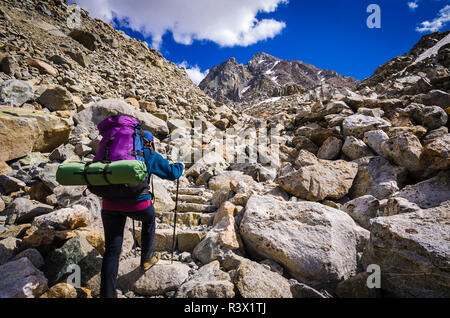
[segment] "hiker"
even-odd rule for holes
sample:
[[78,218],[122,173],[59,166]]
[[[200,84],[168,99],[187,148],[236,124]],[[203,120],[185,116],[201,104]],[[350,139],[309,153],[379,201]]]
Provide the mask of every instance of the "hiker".
[[[147,270],[159,261],[159,254],[154,252],[155,218],[155,211],[151,199],[151,194],[147,191],[136,198],[116,200],[103,198],[102,203],[102,209],[101,213],[105,237],[105,251],[101,271],[101,280],[100,297],[105,298],[117,298],[116,287],[120,255],[122,247],[124,229],[127,217],[137,220],[142,222],[141,243],[141,258],[140,265],[143,270]],[[176,163],[170,164],[168,160],[164,158],[154,150],[153,137],[148,131],[144,131],[144,138],[147,147],[144,149],[146,162],[149,175],[153,174],[163,179],[176,180],[182,175],[184,167],[183,163]]]

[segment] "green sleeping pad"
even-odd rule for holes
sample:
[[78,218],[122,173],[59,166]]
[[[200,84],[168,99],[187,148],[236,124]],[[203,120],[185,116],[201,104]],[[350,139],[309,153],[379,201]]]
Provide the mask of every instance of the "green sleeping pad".
[[[135,160],[120,160],[108,164],[105,170],[106,163],[98,162],[90,163],[86,164],[82,162],[68,162],[59,166],[56,173],[56,180],[62,185],[85,185],[102,186],[112,184],[119,184],[138,183],[144,181],[147,176],[147,171],[145,163],[143,161]],[[88,166],[85,172],[86,165]]]

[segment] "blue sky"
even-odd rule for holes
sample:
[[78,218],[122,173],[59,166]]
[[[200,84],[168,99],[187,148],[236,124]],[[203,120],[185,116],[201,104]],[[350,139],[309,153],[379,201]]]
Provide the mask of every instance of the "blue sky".
[[[150,46],[156,47],[166,59],[187,68],[191,77],[197,81],[210,68],[232,57],[242,64],[246,64],[254,54],[262,51],[282,59],[299,60],[323,68],[334,70],[343,75],[350,76],[360,80],[371,76],[378,66],[397,56],[408,52],[423,35],[435,30],[444,31],[450,29],[450,0],[289,0],[178,0],[131,0],[127,1],[113,0],[76,0],[80,5],[88,10],[91,16],[99,17],[112,23],[116,29],[123,30],[129,35],[148,42]],[[381,11],[381,28],[367,28],[366,21],[371,13],[366,13],[369,4],[378,4]]]

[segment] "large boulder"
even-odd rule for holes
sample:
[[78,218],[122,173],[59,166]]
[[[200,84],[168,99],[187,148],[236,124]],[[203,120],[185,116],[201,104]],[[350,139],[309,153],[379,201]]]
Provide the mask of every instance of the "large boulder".
[[362,138],[365,132],[389,127],[392,125],[389,122],[381,118],[364,115],[357,114],[349,116],[344,120],[342,124],[343,128],[343,131],[346,136],[354,136],[358,138]]
[[327,139],[332,136],[337,137],[341,136],[340,135],[340,128],[341,127],[337,126],[330,128],[323,128],[319,126],[308,127],[304,126],[306,127],[301,127],[295,132],[300,136],[304,136],[308,138],[310,140],[317,145],[322,145],[325,141]]
[[425,94],[420,94],[413,97],[413,102],[429,106],[440,106],[443,108],[447,107],[450,103],[450,94],[446,92],[439,90],[432,90]]
[[347,136],[343,145],[342,150],[343,154],[345,154],[349,159],[353,160],[368,156],[372,156],[373,154],[369,148],[363,141],[352,136]]
[[77,203],[84,198],[83,193],[86,188],[85,186],[59,186],[55,188],[54,187],[53,192],[56,197],[57,201],[57,205],[60,207],[67,207],[72,206],[72,205]]
[[201,241],[205,236],[206,235],[206,231],[184,230],[183,231],[179,231],[177,234],[177,246],[178,250],[183,252],[185,251],[192,252],[194,249]]
[[383,142],[389,140],[389,136],[382,130],[372,130],[374,131],[369,131],[364,134],[364,142],[378,155],[383,156],[383,152],[381,146]]
[[435,129],[445,125],[448,119],[448,115],[446,113],[441,107],[435,106],[425,106],[417,103],[413,103],[407,106],[403,111],[409,115],[413,120],[429,129]]
[[250,261],[246,262],[242,262],[236,270],[233,280],[241,296],[245,298],[292,298],[291,288],[288,280],[279,274],[274,272],[255,262]]
[[0,109],[0,147],[2,150],[0,153],[0,161],[7,161],[25,156],[33,150],[36,139],[39,129],[39,127],[36,119],[30,118],[22,118],[10,115],[4,112],[2,106]]
[[97,46],[100,41],[97,35],[94,34],[86,30],[78,29],[74,29],[76,30],[72,30],[69,34],[69,36],[81,44],[88,49],[92,51],[96,50]]
[[227,201],[223,203],[219,209],[213,222],[213,227],[206,235],[198,245],[194,248],[193,253],[194,257],[199,260],[204,264],[207,264],[215,260],[222,261],[224,255],[227,251],[239,249],[242,245],[240,238],[236,232],[235,220],[233,215],[234,205]]
[[395,197],[398,197],[406,199],[410,202],[417,204],[420,208],[429,208],[439,206],[443,202],[450,200],[450,171],[441,171],[438,175],[434,177],[418,183],[413,185],[409,185],[403,188],[402,190],[395,194]]
[[21,240],[13,237],[9,237],[4,239],[0,240],[0,265],[2,265],[11,259],[17,253],[19,246]]
[[215,229],[219,230],[219,241],[222,246],[231,250],[239,249],[239,242],[237,234],[235,231],[235,224],[234,213],[235,207],[231,202],[225,201],[221,206],[216,213],[213,221],[213,225]]
[[92,246],[103,256],[105,252],[105,242],[104,231],[100,231],[93,229],[90,227],[82,227],[84,228],[79,228],[72,232],[76,235],[80,236],[86,239],[91,246]]
[[381,145],[383,155],[390,159],[395,163],[400,166],[407,168],[411,172],[416,172],[422,169],[420,161],[420,157],[422,150],[422,146],[418,138],[414,135],[410,133],[405,133],[390,138],[389,140],[384,141]]
[[88,55],[85,54],[81,52],[76,52],[68,50],[64,51],[64,53],[65,53],[69,56],[76,62],[81,66],[84,68],[86,68],[90,66],[92,62]]
[[33,97],[34,91],[31,85],[27,82],[14,79],[3,81],[0,87],[0,103],[11,106],[20,106],[26,102]]
[[31,222],[34,218],[47,213],[53,211],[53,207],[49,205],[43,204],[37,201],[30,200],[25,198],[20,197],[13,200],[6,210],[10,223],[16,223],[18,224],[23,223],[27,223]]
[[249,200],[242,220],[240,224],[240,232],[246,246],[250,253],[274,260],[285,267],[293,277],[315,288],[333,289],[337,283],[355,273],[357,265],[356,261],[358,233],[357,226],[350,216],[344,212],[318,203],[308,202],[283,202],[269,196],[263,196],[253,195]]
[[66,142],[73,127],[71,120],[58,117],[42,111],[31,111],[26,109],[3,106],[0,109],[0,148],[7,151],[0,151],[0,161],[6,161],[22,157],[33,151],[42,152],[49,152],[56,148],[63,143]]
[[1,266],[0,267],[0,298],[32,298],[39,297],[47,288],[47,280],[41,271],[38,270],[31,262],[28,258],[24,257],[18,260],[9,262]]
[[57,284],[53,286],[43,295],[39,298],[77,298],[77,291],[74,286],[64,282]]
[[61,86],[54,86],[56,87],[46,89],[39,98],[39,102],[46,107],[52,111],[65,110],[72,110],[77,108],[73,100],[72,94],[65,88]]
[[298,281],[294,279],[290,279],[289,282],[291,286],[291,291],[294,299],[295,298],[331,298],[329,293],[325,291],[320,292],[316,290],[311,287],[299,282]]
[[408,213],[420,211],[422,209],[416,204],[411,202],[404,198],[398,197],[392,197],[387,200],[386,204],[383,205],[382,209],[379,209],[378,213],[379,215],[377,216],[390,216],[402,213]]
[[62,162],[66,160],[72,160],[77,157],[75,153],[75,146],[74,146],[70,144],[62,144],[57,148],[50,154],[49,159],[53,161],[57,161]]
[[281,186],[286,191],[292,195],[311,201],[320,201],[326,198],[339,199],[345,196],[348,192],[358,171],[358,164],[351,162],[347,162],[343,160],[331,161],[318,159],[312,154],[302,149],[299,154],[297,162],[299,169],[286,175],[282,175],[277,178],[275,182]]
[[90,223],[89,212],[87,208],[80,205],[76,205],[71,208],[65,208],[57,210],[47,214],[36,217],[33,221],[31,225],[43,229],[66,230],[73,230],[79,227],[87,227]]
[[341,139],[339,139],[333,136],[332,136],[328,138],[327,138],[319,149],[317,155],[318,158],[328,160],[332,160],[336,159],[339,155],[343,144]]
[[378,216],[379,206],[379,201],[371,195],[364,195],[366,196],[359,197],[348,202],[341,207],[341,210],[347,213],[361,226],[366,229],[370,229],[370,220]]
[[195,162],[190,168],[186,170],[185,175],[187,177],[191,176],[196,178],[209,169],[218,167],[223,168],[227,168],[229,165],[221,155],[216,152],[210,152],[202,156],[202,158]]
[[167,121],[167,123],[169,130],[171,133],[175,130],[181,128],[181,129],[185,129],[187,130],[192,128],[190,123],[188,121],[180,119],[171,119]]
[[41,60],[32,58],[26,58],[25,60],[28,65],[35,67],[39,70],[41,74],[47,74],[52,76],[55,77],[58,75],[58,72],[54,67],[47,63]]
[[297,150],[299,150],[303,149],[308,151],[314,154],[317,154],[318,149],[319,149],[316,144],[306,137],[304,136],[297,136],[292,139],[292,143]]
[[60,164],[56,163],[48,163],[47,165],[46,163],[42,170],[39,171],[38,178],[52,191],[54,190],[61,185],[56,181],[56,173]]
[[138,119],[141,123],[143,129],[151,131],[154,134],[160,139],[162,139],[169,134],[169,130],[167,124],[162,120],[148,113],[141,112],[134,107],[119,99],[107,99],[96,103],[78,113],[73,117],[76,124],[86,127],[90,131],[97,131],[97,125],[105,119],[114,115],[119,115],[130,116]]
[[[5,162],[0,161],[0,175],[5,175],[12,171],[13,169]],[[1,208],[0,210],[1,212]]]
[[170,194],[168,190],[167,181],[161,180],[160,178],[153,176],[154,180],[153,185],[154,188],[152,189],[155,195],[154,207],[157,215],[161,215],[162,213],[172,211],[175,207],[175,203],[172,199]]
[[40,296],[40,298],[53,298],[51,299],[60,298],[66,299],[69,298],[92,298],[92,291],[84,287],[76,288],[72,285],[67,283],[62,282],[55,285],[50,288],[47,292]]
[[250,175],[246,175],[239,171],[226,171],[222,173],[209,179],[208,185],[211,190],[218,190],[224,188],[231,189],[232,182],[239,182],[241,181],[247,184],[252,185],[256,183]]
[[21,78],[22,76],[20,71],[20,67],[15,57],[11,55],[6,56],[2,59],[0,56],[1,63],[0,61],[0,71],[17,78]]
[[388,160],[380,156],[375,157],[366,157],[355,160],[354,162],[358,164],[358,172],[352,186],[350,193],[351,197],[355,198],[366,195],[371,195],[378,199],[384,199],[389,197],[400,189],[405,181],[406,180],[407,172],[405,168],[392,165]]
[[336,294],[338,298],[376,298],[379,294],[376,288],[369,288],[367,285],[367,280],[369,279],[370,273],[366,272],[363,272],[351,277],[344,281],[340,282],[337,286],[336,290]]
[[220,269],[220,265],[218,261],[215,261],[204,266],[179,288],[175,296],[177,298],[232,298],[235,296],[234,285],[231,281],[230,275]]
[[140,267],[140,258],[130,258],[120,263],[117,283],[119,287],[124,290],[130,290],[140,295],[152,296],[161,295],[169,291],[176,291],[189,277],[190,267],[184,264],[177,262],[172,263],[168,261],[161,260],[149,270],[145,271]]
[[22,238],[27,230],[32,226],[29,224],[20,224],[22,225],[18,225],[10,227],[7,229],[1,232],[0,233],[0,240],[2,240],[9,237],[16,238]]
[[26,183],[16,178],[6,175],[0,175],[0,193],[4,194],[8,194],[12,192],[18,191],[24,189],[26,185]]
[[429,171],[445,170],[450,168],[450,134],[448,133],[440,137],[436,138],[424,147],[420,156],[421,166]]
[[49,285],[52,285],[63,280],[65,278],[72,273],[69,266],[73,265],[77,265],[80,267],[81,279],[81,284],[89,289],[91,289],[94,295],[99,294],[100,282],[100,274],[102,263],[102,258],[98,252],[87,240],[80,236],[77,236],[67,241],[62,247],[51,252],[47,255],[43,269],[44,272],[49,281]]
[[53,244],[55,240],[56,233],[52,230],[39,229],[36,227],[32,227],[27,229],[22,241],[21,240],[20,249],[36,248],[40,253],[45,254],[49,252],[52,248]]
[[363,256],[364,267],[374,263],[380,266],[381,274],[381,288],[391,296],[397,297],[446,298],[450,297],[450,252],[448,238],[450,231],[450,201],[442,206],[416,212],[376,218],[372,221],[371,236]]
[[12,260],[19,260],[19,259],[24,257],[28,258],[35,267],[39,269],[40,268],[45,264],[44,258],[38,250],[34,248],[30,248],[24,250],[13,257]]

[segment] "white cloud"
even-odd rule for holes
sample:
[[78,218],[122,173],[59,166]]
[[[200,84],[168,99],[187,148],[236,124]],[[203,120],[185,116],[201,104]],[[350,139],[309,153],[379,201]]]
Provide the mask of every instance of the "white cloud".
[[418,4],[416,0],[415,2],[409,2],[407,3],[408,7],[412,10],[416,10],[414,9],[418,8]]
[[266,39],[272,38],[279,34],[286,25],[284,22],[273,19],[256,19],[257,13],[270,13],[275,11],[280,4],[289,2],[286,0],[213,0],[132,0],[75,0],[79,5],[89,11],[90,15],[110,22],[115,17],[127,24],[127,26],[148,36],[152,36],[152,47],[159,49],[162,43],[162,37],[168,31],[172,32],[175,42],[189,45],[195,40],[210,40],[221,46],[247,46]]
[[176,65],[181,68],[185,68],[189,78],[197,85],[206,77],[209,71],[209,70],[202,72],[201,71],[198,65],[192,66],[191,66],[185,61],[181,63]]
[[440,10],[437,17],[431,21],[425,21],[419,24],[422,26],[416,28],[417,31],[422,33],[425,32],[434,32],[438,31],[444,27],[450,20],[450,5],[446,5],[445,7]]

